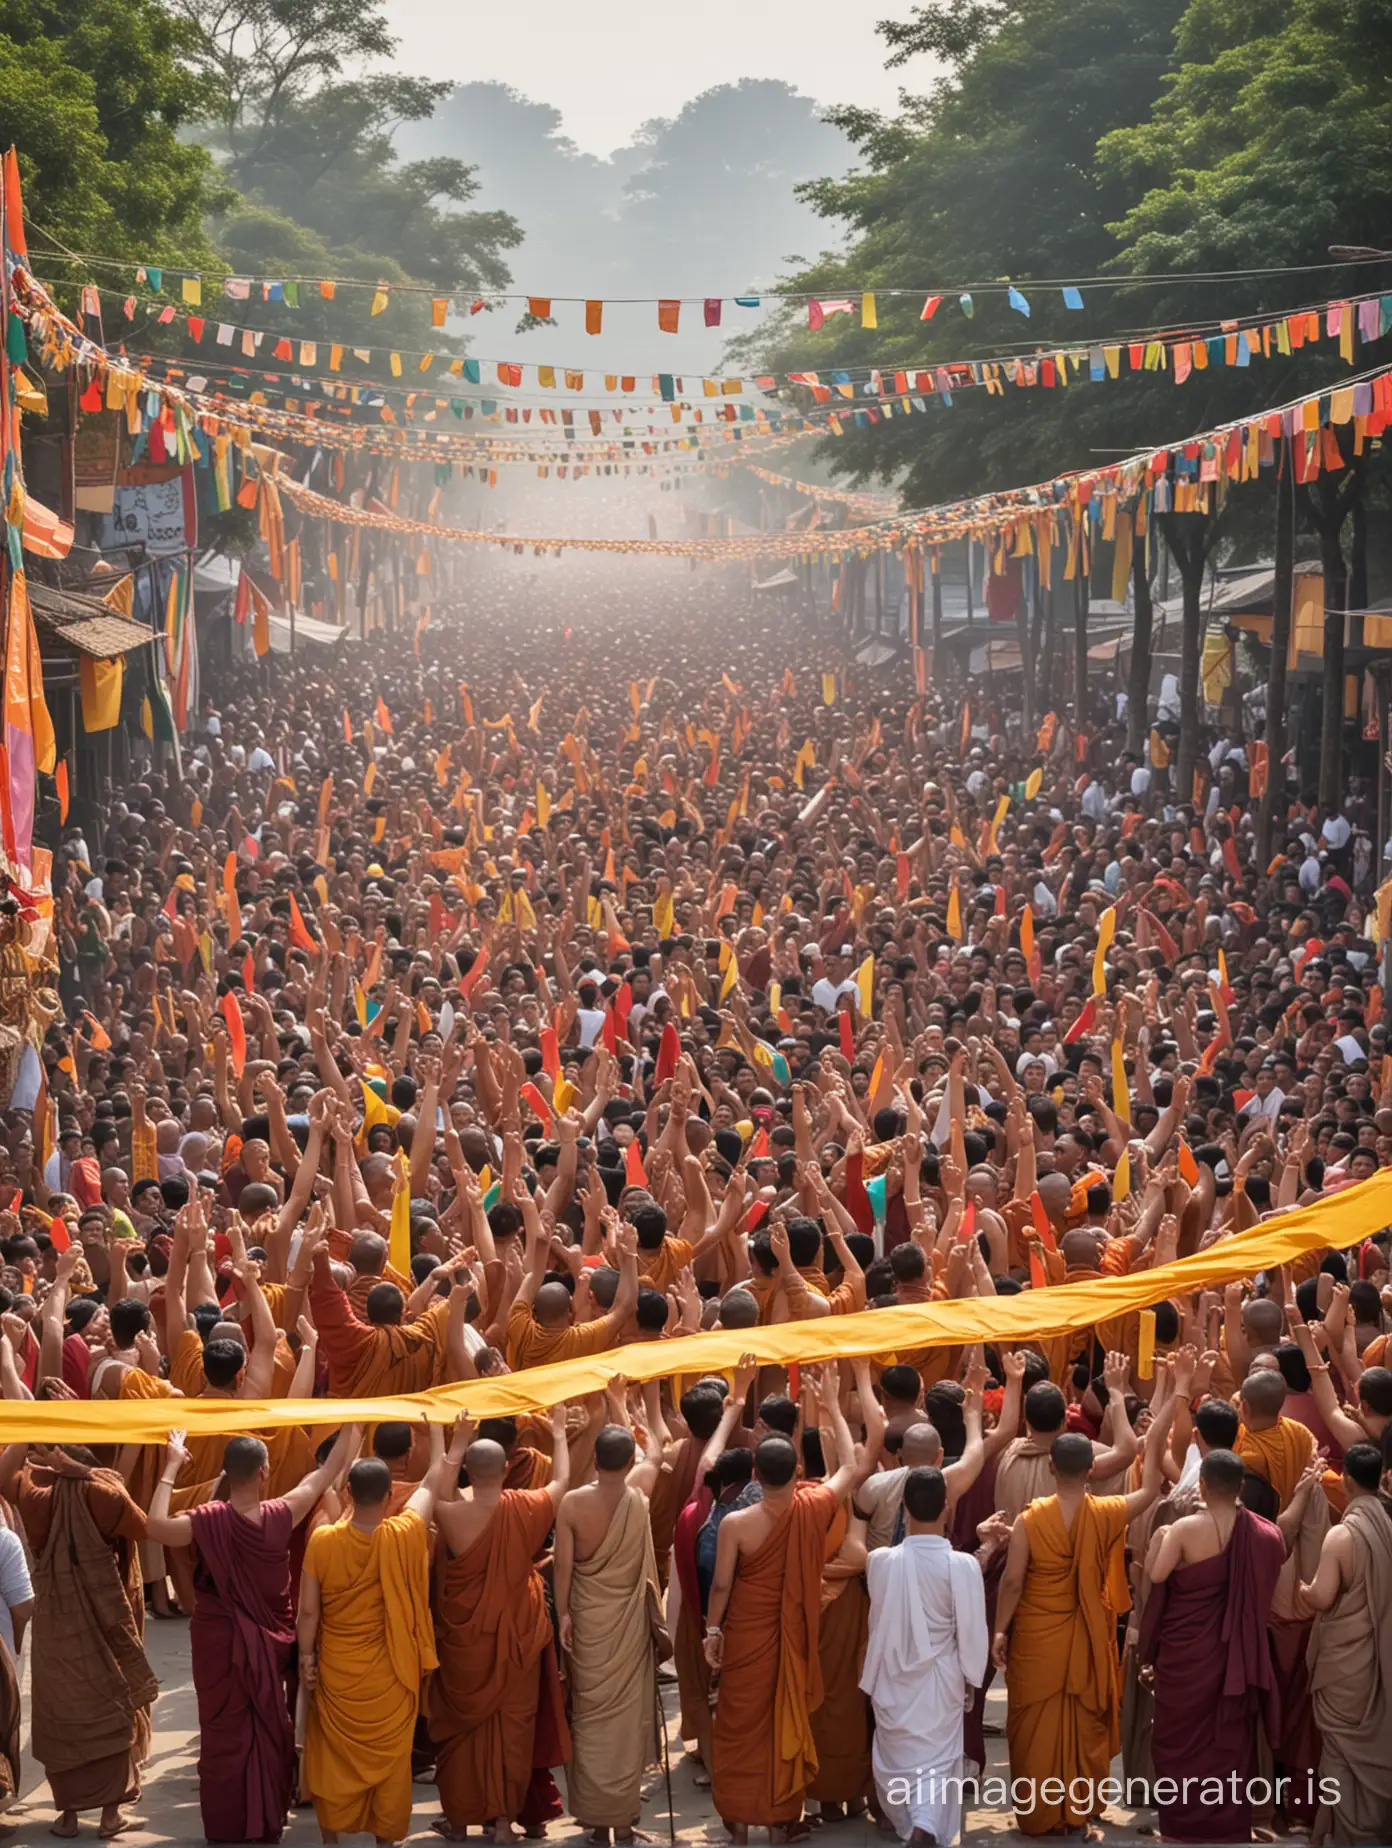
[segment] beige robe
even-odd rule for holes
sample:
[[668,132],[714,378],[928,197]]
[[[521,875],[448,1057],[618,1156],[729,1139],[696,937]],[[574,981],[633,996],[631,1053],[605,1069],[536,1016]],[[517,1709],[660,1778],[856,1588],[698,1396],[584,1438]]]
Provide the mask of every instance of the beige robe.
[[629,1829],[640,1817],[642,1775],[657,1756],[655,1662],[648,1612],[649,1585],[657,1596],[657,1578],[647,1496],[630,1486],[618,1504],[600,1547],[587,1560],[575,1560],[570,1601],[574,1640],[570,1659],[572,1758],[567,1773],[570,1812],[587,1828]]
[[1342,1795],[1337,1805],[1321,1804],[1312,1840],[1340,1844],[1384,1844],[1392,1842],[1392,1517],[1374,1495],[1353,1499],[1342,1517],[1352,1535],[1359,1564],[1354,1581],[1316,1622],[1307,1652],[1315,1717],[1322,1740],[1320,1780],[1334,1779]]

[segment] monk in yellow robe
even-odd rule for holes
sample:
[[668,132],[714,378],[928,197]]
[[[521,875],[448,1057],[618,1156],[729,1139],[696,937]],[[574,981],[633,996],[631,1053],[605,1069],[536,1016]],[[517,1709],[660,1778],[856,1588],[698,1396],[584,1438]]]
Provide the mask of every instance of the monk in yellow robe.
[[[1161,1452],[1170,1427],[1174,1402],[1165,1380],[1157,1391],[1141,1486],[1126,1496],[1092,1497],[1086,1488],[1093,1465],[1093,1443],[1080,1433],[1063,1433],[1050,1446],[1056,1494],[1032,1503],[1014,1523],[997,1603],[993,1661],[1006,1672],[1009,1697],[1007,1729],[1012,1780],[1023,1780],[1034,1795],[1033,1807],[1017,1809],[1017,1824],[1026,1834],[1041,1835],[1069,1828],[1093,1830],[1103,1802],[1097,1792],[1119,1747],[1120,1670],[1117,1649],[1117,1617],[1131,1606],[1124,1556],[1127,1525],[1157,1499],[1161,1485]],[[1042,1794],[1046,1780],[1062,1780],[1064,1800],[1048,1804]]]
[[401,1841],[409,1830],[412,1803],[411,1752],[423,1678],[437,1662],[430,1614],[428,1525],[437,1497],[457,1476],[468,1430],[458,1426],[446,1452],[438,1426],[431,1426],[432,1463],[423,1482],[398,1515],[387,1516],[392,1481],[389,1466],[377,1458],[359,1459],[348,1473],[349,1516],[310,1535],[303,1566],[297,1627],[301,1684],[309,1694],[303,1772],[325,1842],[336,1843],[340,1834],[371,1830],[381,1844]]

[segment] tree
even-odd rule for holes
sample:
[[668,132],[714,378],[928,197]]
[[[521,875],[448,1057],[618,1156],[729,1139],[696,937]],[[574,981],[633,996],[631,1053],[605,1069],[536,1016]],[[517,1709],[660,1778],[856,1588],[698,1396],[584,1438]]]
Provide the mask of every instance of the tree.
[[[784,285],[791,292],[829,296],[876,290],[878,328],[872,332],[845,315],[810,334],[802,309],[792,310],[748,355],[770,370],[917,367],[1017,346],[1081,341],[1116,326],[1115,291],[1088,291],[1083,315],[1066,309],[1058,290],[1030,290],[1028,278],[1098,274],[1117,252],[1106,226],[1130,201],[1097,167],[1096,142],[1108,129],[1146,119],[1169,63],[1182,0],[1137,9],[1122,0],[953,0],[920,9],[908,26],[883,28],[897,57],[933,51],[948,67],[928,96],[909,96],[895,118],[846,108],[831,115],[863,155],[864,170],[802,189],[819,214],[850,226],[849,248],[798,270]],[[854,432],[826,445],[840,468],[859,479],[900,477],[904,499],[913,506],[1048,476],[1136,442],[1139,380],[1057,393],[1011,390],[1003,402],[977,390],[956,394],[952,407]],[[1007,307],[1004,287],[982,291],[981,280],[1005,276],[1017,281],[1033,309],[1028,322]],[[943,290],[943,302],[929,321],[920,319],[924,298],[879,293],[917,283]],[[970,319],[955,297],[971,291]]]
[[[522,235],[507,213],[464,210],[478,190],[471,168],[449,157],[398,162],[393,136],[402,123],[428,118],[449,84],[359,68],[390,55],[395,47],[381,7],[358,0],[177,0],[179,13],[194,41],[193,60],[217,98],[208,120],[209,137],[224,159],[224,172],[252,206],[232,218],[242,262],[256,270],[281,260],[285,221],[295,221],[319,239],[335,273],[355,275],[378,270],[384,280],[414,280],[445,297],[503,288],[510,277],[503,255]],[[429,323],[422,301],[398,303],[380,331],[399,339],[423,334]],[[311,333],[326,334],[335,318],[311,303]],[[271,234],[269,245],[257,249],[253,235],[259,226]]]
[[47,278],[91,281],[90,265],[64,263],[59,249],[199,268],[213,257],[202,218],[220,195],[207,151],[180,136],[209,99],[206,87],[184,62],[191,45],[186,28],[152,0],[9,0],[0,18],[0,139],[18,149],[35,264]]

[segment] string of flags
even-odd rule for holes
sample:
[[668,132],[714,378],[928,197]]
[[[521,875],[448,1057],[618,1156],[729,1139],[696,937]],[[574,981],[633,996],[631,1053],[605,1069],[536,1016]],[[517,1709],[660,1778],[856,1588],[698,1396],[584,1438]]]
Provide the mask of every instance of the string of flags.
[[724,560],[817,557],[829,563],[888,549],[922,559],[950,540],[969,536],[986,546],[993,574],[1003,575],[1012,559],[1034,557],[1043,586],[1051,585],[1055,554],[1062,553],[1064,580],[1092,570],[1093,551],[1100,542],[1113,544],[1113,594],[1124,596],[1135,542],[1143,542],[1157,513],[1210,513],[1232,483],[1248,481],[1277,464],[1280,443],[1289,443],[1295,480],[1302,483],[1346,466],[1337,432],[1348,427],[1356,447],[1381,436],[1392,416],[1392,365],[1286,404],[1117,462],[1021,488],[899,514],[890,519],[818,535],[769,532],[731,538],[620,540],[497,535],[443,528],[378,511],[343,505],[291,481],[280,484],[292,502],[311,517],[473,544],[501,544],[542,553],[575,550]]
[[[1177,385],[1210,366],[1247,367],[1255,357],[1290,356],[1323,339],[1337,341],[1343,363],[1353,364],[1356,343],[1369,344],[1392,331],[1392,292],[1332,300],[1294,311],[1221,320],[1201,327],[1162,328],[995,356],[898,363],[734,375],[691,375],[670,372],[646,373],[636,368],[595,373],[583,367],[464,356],[437,349],[408,350],[322,341],[218,319],[172,303],[122,297],[122,314],[130,324],[142,308],[162,326],[180,322],[194,346],[210,345],[254,362],[262,358],[340,376],[346,361],[387,370],[393,380],[447,375],[467,385],[577,394],[599,390],[628,399],[650,390],[663,404],[777,393],[791,387],[809,392],[817,404],[980,388],[1002,396],[1006,387],[1054,389],[1082,379],[1098,383],[1127,373],[1171,370]],[[859,314],[862,328],[879,328],[875,294],[808,302],[808,324],[814,331],[838,314]],[[114,294],[90,283],[81,290],[81,313],[90,336],[103,345],[102,300]],[[330,378],[320,382],[326,397],[363,389]],[[1007,293],[1012,307],[1028,318],[1031,303],[1013,284]],[[266,283],[267,300],[288,302],[286,284]],[[944,296],[929,296],[919,319],[931,320]],[[1062,290],[1068,308],[1084,306],[1079,290]],[[956,299],[965,316],[973,316],[973,297],[965,293]]]

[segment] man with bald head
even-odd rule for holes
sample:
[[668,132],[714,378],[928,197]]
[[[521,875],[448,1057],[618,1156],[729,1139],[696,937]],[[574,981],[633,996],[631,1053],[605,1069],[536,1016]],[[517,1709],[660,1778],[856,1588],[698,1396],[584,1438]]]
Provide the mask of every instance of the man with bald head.
[[440,1503],[432,1598],[439,1665],[427,1693],[427,1720],[437,1749],[436,1780],[448,1835],[459,1840],[471,1825],[483,1825],[499,1843],[513,1840],[513,1824],[527,1812],[528,1822],[550,1820],[527,1802],[535,1768],[545,1771],[570,1755],[552,1633],[542,1579],[535,1565],[570,1481],[564,1404],[551,1410],[553,1452],[551,1483],[535,1491],[504,1488],[507,1455],[500,1444],[483,1438],[471,1442],[464,1456],[468,1491]]
[[371,1831],[379,1843],[399,1842],[409,1830],[411,1806],[411,1748],[424,1676],[437,1665],[429,1605],[429,1522],[436,1503],[456,1483],[469,1427],[460,1420],[446,1450],[441,1426],[430,1426],[431,1464],[425,1479],[399,1514],[388,1514],[391,1472],[379,1458],[360,1458],[347,1472],[348,1516],[311,1534],[302,1571],[297,1624],[300,1681],[310,1695],[304,1749],[304,1778],[314,1802],[323,1841],[336,1844],[341,1834]]
[[568,1658],[571,1699],[572,1757],[567,1779],[570,1811],[596,1848],[630,1842],[640,1813],[643,1771],[657,1756],[655,1662],[649,1610],[659,1606],[660,1596],[648,1505],[662,1462],[661,1445],[651,1433],[641,1460],[630,1429],[613,1423],[600,1430],[595,1445],[596,1481],[566,1493],[557,1516],[555,1551],[555,1595],[559,1641]]
[[638,1302],[637,1242],[633,1228],[624,1225],[618,1233],[619,1285],[609,1312],[590,1321],[577,1323],[574,1318],[574,1299],[569,1282],[544,1279],[551,1242],[531,1196],[519,1185],[518,1191],[526,1232],[525,1272],[507,1318],[507,1361],[513,1371],[599,1353],[617,1344]]
[[1279,1368],[1261,1368],[1250,1371],[1242,1384],[1240,1396],[1242,1422],[1235,1447],[1245,1466],[1268,1481],[1276,1492],[1281,1512],[1289,1505],[1304,1471],[1317,1450],[1314,1435],[1306,1426],[1281,1415],[1288,1388]]

